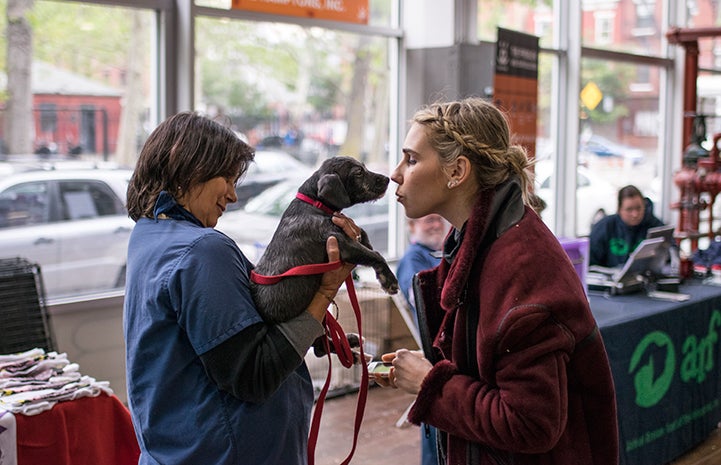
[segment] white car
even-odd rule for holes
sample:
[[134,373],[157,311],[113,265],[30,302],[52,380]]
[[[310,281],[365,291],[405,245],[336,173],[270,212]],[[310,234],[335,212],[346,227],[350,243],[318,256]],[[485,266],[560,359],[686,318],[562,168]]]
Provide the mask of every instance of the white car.
[[254,162],[250,164],[247,171],[241,179],[236,189],[238,199],[236,203],[229,205],[229,210],[236,210],[242,208],[246,202],[270,187],[290,177],[301,176],[308,176],[312,173],[313,169],[299,161],[288,153],[279,151],[259,150],[255,152]]
[[[597,176],[584,166],[578,165],[577,170],[576,211],[576,237],[589,236],[592,225],[608,214],[616,213],[617,207],[617,189],[609,182]],[[554,224],[553,207],[553,194],[551,188],[551,178],[553,165],[551,161],[543,160],[535,164],[536,194],[546,202],[547,206],[541,216],[545,223],[550,226]]]
[[126,190],[132,171],[125,169],[70,169],[66,167],[61,169],[23,171],[3,177],[0,181],[0,259],[21,257],[39,265],[47,297],[54,298],[108,290],[124,286],[127,245],[130,233],[135,224],[128,216],[125,206]]

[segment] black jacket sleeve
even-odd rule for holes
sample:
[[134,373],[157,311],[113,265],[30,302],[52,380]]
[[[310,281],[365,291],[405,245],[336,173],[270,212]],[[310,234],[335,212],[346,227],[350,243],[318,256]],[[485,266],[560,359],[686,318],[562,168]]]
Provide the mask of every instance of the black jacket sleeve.
[[219,388],[231,394],[240,400],[258,403],[262,402],[271,396],[285,379],[300,365],[303,359],[277,326],[258,323],[248,327],[199,357],[210,379],[217,384]]

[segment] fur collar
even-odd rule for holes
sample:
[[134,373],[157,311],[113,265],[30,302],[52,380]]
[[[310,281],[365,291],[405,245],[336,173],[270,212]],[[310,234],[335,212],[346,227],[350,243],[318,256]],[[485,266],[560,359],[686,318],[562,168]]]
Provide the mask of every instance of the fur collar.
[[485,254],[490,244],[508,229],[520,221],[525,211],[520,183],[516,177],[512,177],[507,181],[495,187],[481,191],[470,216],[465,225],[461,243],[448,271],[447,280],[449,285],[444,286],[441,298],[441,306],[448,311],[456,307],[463,302],[465,289],[471,270],[480,254]]

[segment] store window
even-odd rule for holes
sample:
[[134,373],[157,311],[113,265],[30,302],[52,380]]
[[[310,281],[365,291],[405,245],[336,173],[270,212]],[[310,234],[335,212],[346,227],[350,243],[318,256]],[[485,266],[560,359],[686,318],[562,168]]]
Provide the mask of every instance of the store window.
[[[152,79],[157,73],[152,54],[155,49],[155,12],[151,10],[71,2],[39,0],[23,13],[28,26],[31,47],[19,46],[7,52],[7,35],[3,34],[0,60],[5,70],[11,72],[24,62],[17,55],[32,50],[26,75],[31,77],[32,96],[29,109],[31,126],[27,129],[32,138],[18,145],[3,134],[4,150],[15,153],[27,153],[31,150],[41,150],[59,160],[70,155],[91,158],[97,157],[130,165],[134,162],[139,147],[147,135],[150,122],[148,116],[157,110],[150,107],[156,99]],[[0,107],[0,116],[5,121],[7,108],[5,100]],[[7,29],[5,8],[2,4],[2,28]],[[15,89],[5,89],[4,96],[12,93]],[[24,85],[15,80],[9,85]],[[19,131],[26,129],[10,126]]]
[[[659,198],[660,180],[658,176],[660,160],[658,147],[661,122],[659,111],[661,69],[657,67],[587,58],[582,60],[580,108],[581,106],[578,163],[580,171],[589,170],[585,187],[578,180],[577,191],[578,212],[588,212],[577,217],[576,230],[579,236],[589,232],[591,225],[601,213],[610,214],[616,212],[616,193],[624,185],[633,184],[653,201]],[[655,205],[654,212],[661,217],[661,206]]]
[[[228,212],[219,220],[218,227],[234,239],[251,261],[257,260],[272,236],[280,213],[292,199],[295,190],[323,160],[338,155],[347,155],[363,161],[369,168],[386,174],[390,172],[391,116],[391,84],[394,80],[390,57],[393,39],[329,29],[292,24],[209,17],[197,17],[195,25],[196,42],[195,109],[212,116],[221,118],[256,150],[256,170],[251,169],[240,183],[246,205]],[[387,195],[382,203],[385,214],[357,212],[353,219],[362,227],[375,229],[373,247],[385,254],[388,250],[389,221]],[[249,230],[247,224],[268,225]],[[296,166],[298,161],[302,166],[284,170],[282,166]]]
[[[109,173],[102,166],[119,165],[132,167],[147,136],[156,124],[158,93],[157,36],[156,25],[159,12],[151,8],[133,8],[111,5],[111,1],[97,2],[0,0],[0,65],[3,71],[0,87],[0,143],[5,193],[1,200],[0,213],[5,257],[19,255],[39,265],[46,282],[46,297],[50,299],[115,289],[120,283],[118,276],[123,273],[128,232],[132,223],[124,209],[125,180],[116,182],[112,190],[100,180]],[[28,170],[38,166],[52,166],[59,179],[71,169],[82,167],[84,174],[75,174],[86,181],[62,184],[60,188],[49,189],[46,182],[20,183],[22,179],[42,179],[42,172]],[[86,274],[76,273],[79,261],[88,269]],[[88,220],[103,215],[103,220],[89,227]],[[14,6],[9,13],[18,16],[7,22],[8,6]],[[114,269],[107,268],[111,252]],[[29,239],[53,237],[48,241]],[[83,244],[78,248],[70,248],[71,244]],[[91,233],[95,240],[86,240]]]

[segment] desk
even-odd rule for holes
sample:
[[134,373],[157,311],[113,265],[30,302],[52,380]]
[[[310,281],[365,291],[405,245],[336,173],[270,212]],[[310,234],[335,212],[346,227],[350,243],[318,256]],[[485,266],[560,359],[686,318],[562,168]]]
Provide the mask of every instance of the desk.
[[681,286],[680,292],[692,295],[691,299],[681,303],[653,300],[642,294],[619,296],[604,296],[599,293],[589,292],[590,305],[602,333],[612,369],[616,390],[619,421],[621,465],[660,465],[671,461],[705,439],[721,420],[721,343],[719,336],[721,325],[721,287],[690,283]]
[[116,397],[102,394],[96,397],[85,397],[72,401],[60,402],[51,409],[37,415],[27,416],[20,414],[15,414],[17,442],[17,465],[137,465],[139,450],[128,410]]

